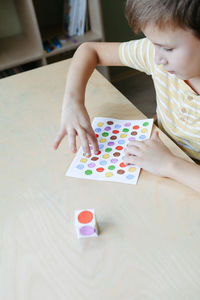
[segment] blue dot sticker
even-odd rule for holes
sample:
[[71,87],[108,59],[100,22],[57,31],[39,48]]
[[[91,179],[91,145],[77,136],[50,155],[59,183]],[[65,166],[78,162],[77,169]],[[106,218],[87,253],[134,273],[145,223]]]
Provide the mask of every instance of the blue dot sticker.
[[125,140],[120,140],[119,139],[118,144],[125,144]]
[[83,164],[79,164],[79,166],[78,164],[76,168],[80,170],[81,170],[85,167],[84,166]]
[[144,140],[146,137],[146,135],[141,135],[140,134],[139,139]]
[[117,124],[113,127],[117,129],[121,128],[121,125],[120,124]]
[[98,163],[100,163],[100,165],[106,165],[107,163],[107,161],[106,160],[102,160]]
[[101,132],[101,128],[96,128],[95,131],[97,133]]
[[130,180],[134,178],[134,175],[130,174],[125,177],[129,180]]

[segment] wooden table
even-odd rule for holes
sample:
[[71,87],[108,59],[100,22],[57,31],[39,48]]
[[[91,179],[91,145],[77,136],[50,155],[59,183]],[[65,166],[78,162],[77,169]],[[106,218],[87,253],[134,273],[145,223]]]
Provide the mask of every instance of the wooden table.
[[[137,186],[119,183],[101,182],[65,177],[65,173],[73,158],[73,154],[68,151],[67,139],[56,153],[51,146],[59,128],[61,107],[67,70],[70,61],[64,61],[5,79],[0,80],[1,120],[1,145],[0,149],[1,167],[0,226],[0,299],[5,300],[121,300],[195,300],[200,299],[200,199],[199,194],[173,180],[156,177],[142,170]],[[126,119],[140,119],[145,117],[128,100],[97,72],[95,71],[87,86],[86,102],[91,118],[98,116]],[[94,208],[101,233],[98,238],[77,240],[74,224],[74,209]],[[186,157],[184,153],[162,133],[161,137],[171,150],[178,155]]]

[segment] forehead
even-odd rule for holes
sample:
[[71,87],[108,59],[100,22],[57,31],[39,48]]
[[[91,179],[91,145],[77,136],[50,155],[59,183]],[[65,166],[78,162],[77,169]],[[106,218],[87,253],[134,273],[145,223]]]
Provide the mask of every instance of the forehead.
[[151,40],[154,44],[166,45],[184,45],[188,44],[193,45],[200,45],[200,40],[194,36],[194,34],[189,30],[176,26],[167,26],[167,25],[162,28],[159,27],[154,24],[148,24],[143,31],[146,37]]

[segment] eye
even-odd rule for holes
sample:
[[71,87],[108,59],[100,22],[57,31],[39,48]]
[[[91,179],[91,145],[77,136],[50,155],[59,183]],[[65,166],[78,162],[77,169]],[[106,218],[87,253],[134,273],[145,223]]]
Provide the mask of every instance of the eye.
[[164,48],[165,51],[170,52],[174,49],[172,48]]

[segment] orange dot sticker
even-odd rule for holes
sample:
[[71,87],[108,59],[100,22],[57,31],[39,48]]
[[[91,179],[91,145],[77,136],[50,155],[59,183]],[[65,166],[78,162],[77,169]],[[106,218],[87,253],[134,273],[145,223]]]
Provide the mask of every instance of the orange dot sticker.
[[136,126],[132,126],[134,127],[132,128],[136,130],[140,128],[139,127],[138,125],[134,125]]
[[78,221],[83,224],[86,224],[92,221],[93,217],[93,216],[92,212],[85,210],[86,211],[82,211],[78,216]]

